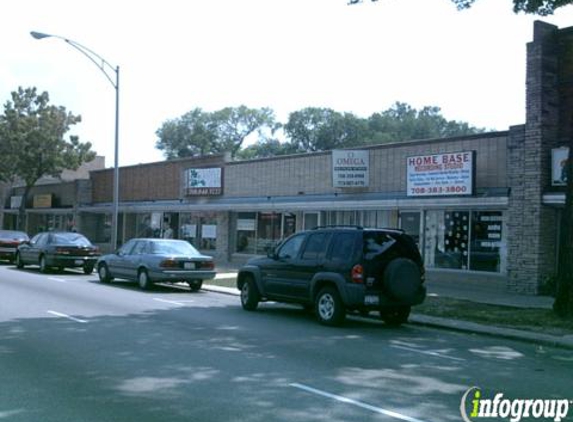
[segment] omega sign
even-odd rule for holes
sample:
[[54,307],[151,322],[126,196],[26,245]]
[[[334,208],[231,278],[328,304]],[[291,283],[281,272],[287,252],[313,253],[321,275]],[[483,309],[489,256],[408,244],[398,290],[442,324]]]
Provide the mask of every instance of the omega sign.
[[469,195],[473,194],[474,188],[474,181],[475,151],[463,151],[465,152],[448,153],[407,157],[407,196],[438,196]]
[[356,188],[369,186],[369,151],[365,150],[332,150],[333,187],[338,188]]

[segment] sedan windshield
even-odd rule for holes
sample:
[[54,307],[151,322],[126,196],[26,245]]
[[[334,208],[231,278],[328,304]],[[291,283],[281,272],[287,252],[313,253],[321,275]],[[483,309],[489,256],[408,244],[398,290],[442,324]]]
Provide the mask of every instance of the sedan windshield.
[[200,254],[192,245],[185,241],[169,240],[161,240],[152,242],[151,247],[151,254],[170,255],[200,256]]
[[80,234],[74,233],[60,233],[58,234],[53,234],[52,243],[62,245],[66,245],[84,247],[88,247],[92,246],[89,240]]

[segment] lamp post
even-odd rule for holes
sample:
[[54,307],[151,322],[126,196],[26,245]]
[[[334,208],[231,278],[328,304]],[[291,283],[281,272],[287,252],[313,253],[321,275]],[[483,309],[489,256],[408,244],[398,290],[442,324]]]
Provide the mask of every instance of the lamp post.
[[[92,50],[74,41],[60,36],[31,31],[31,36],[36,39],[53,38],[57,38],[62,40],[83,54],[99,68],[114,88],[116,92],[115,111],[115,133],[114,156],[113,198],[112,211],[111,246],[112,250],[117,249],[117,243],[119,208],[119,180],[118,157],[119,135],[119,66],[114,67]],[[115,73],[115,82],[110,75],[110,70]]]

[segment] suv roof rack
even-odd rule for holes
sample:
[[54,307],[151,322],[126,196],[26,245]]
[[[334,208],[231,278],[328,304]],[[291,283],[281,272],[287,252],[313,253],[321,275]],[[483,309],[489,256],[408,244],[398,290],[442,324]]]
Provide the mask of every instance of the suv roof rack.
[[362,230],[365,229],[361,226],[355,225],[324,225],[320,226],[317,226],[311,229],[312,230],[322,229],[327,228],[353,228],[358,230]]
[[401,233],[405,233],[405,230],[400,228],[390,227],[385,227],[379,228],[381,227],[374,227],[372,228],[368,227],[370,228],[365,228],[365,230],[383,230],[388,231]]

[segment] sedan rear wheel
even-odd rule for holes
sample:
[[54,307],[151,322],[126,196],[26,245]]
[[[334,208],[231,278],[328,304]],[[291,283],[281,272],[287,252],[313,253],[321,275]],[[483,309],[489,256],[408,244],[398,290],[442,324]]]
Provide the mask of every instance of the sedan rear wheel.
[[110,276],[109,270],[106,264],[104,263],[103,263],[99,265],[98,270],[98,274],[100,282],[105,283],[109,283],[112,279],[111,274]]
[[39,262],[40,272],[45,273],[47,273],[49,268],[48,267],[46,261],[46,259],[44,255],[43,254],[40,258]]
[[88,275],[92,273],[94,269],[94,264],[92,263],[88,263],[90,264],[85,264],[83,268],[83,272]]
[[147,270],[144,269],[140,269],[138,275],[138,281],[139,287],[143,290],[147,290],[151,288],[152,283],[148,275]]
[[20,269],[24,268],[24,262],[22,261],[21,254],[18,252],[16,255],[16,266],[19,270]]

